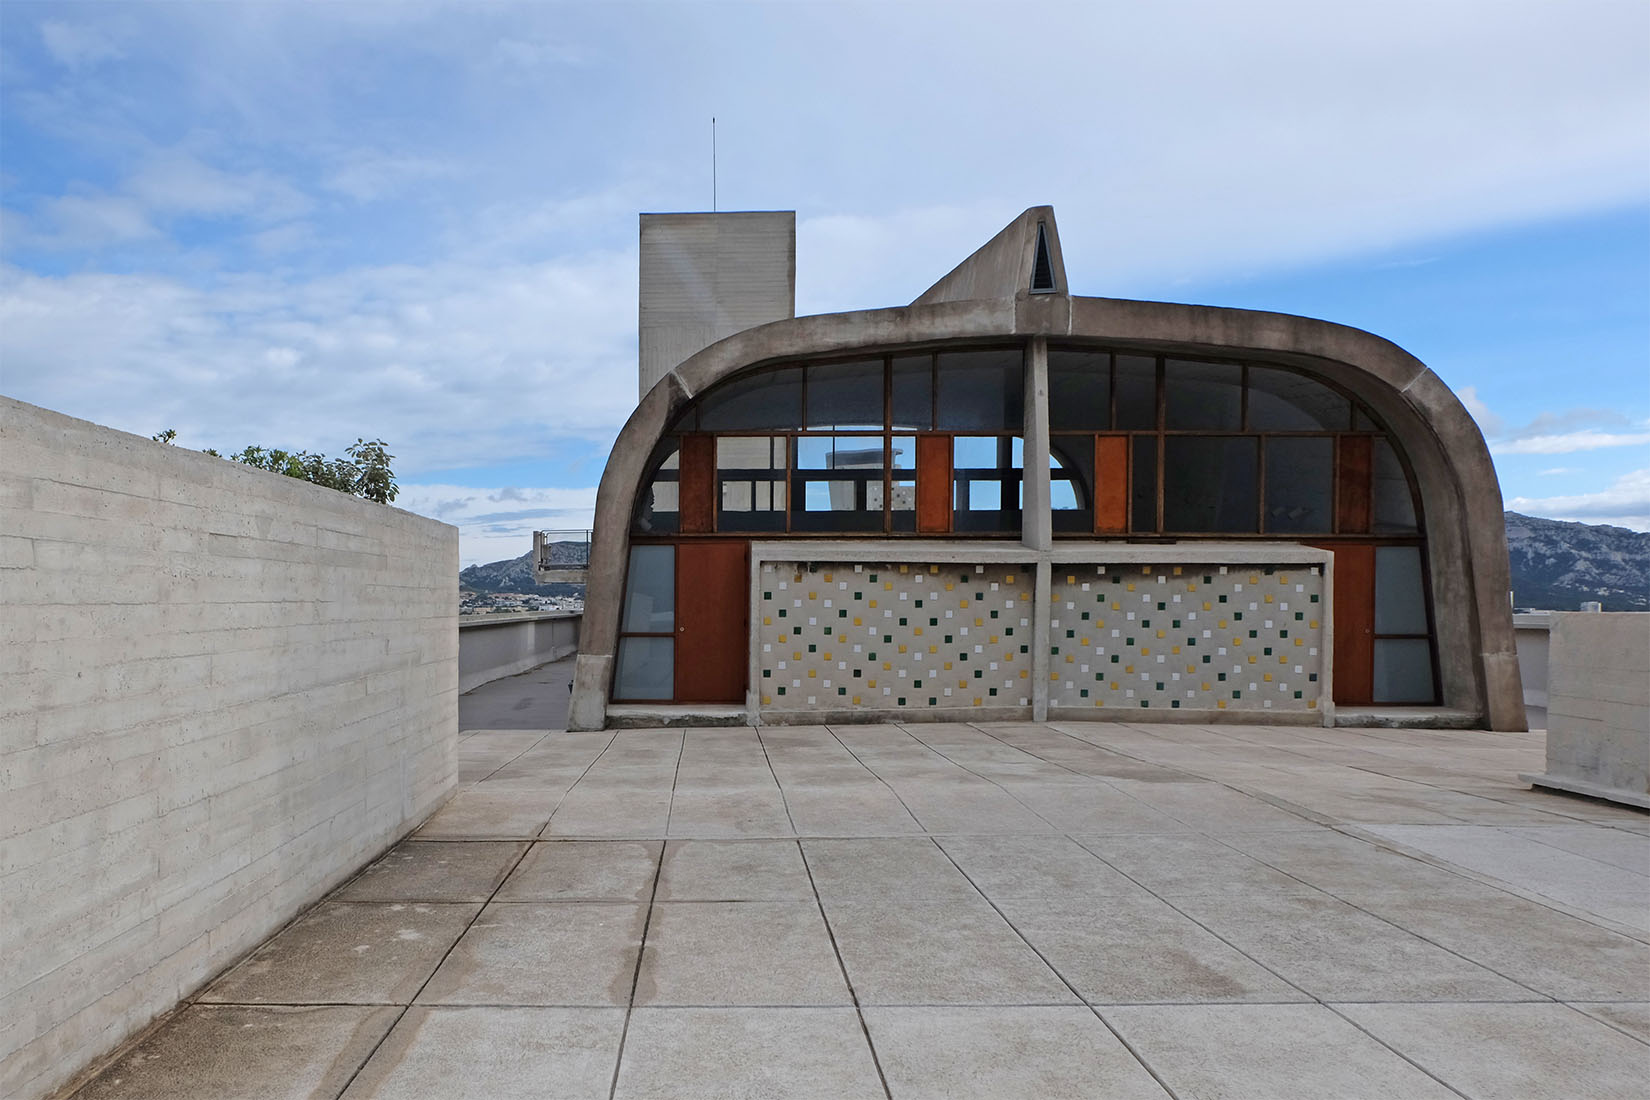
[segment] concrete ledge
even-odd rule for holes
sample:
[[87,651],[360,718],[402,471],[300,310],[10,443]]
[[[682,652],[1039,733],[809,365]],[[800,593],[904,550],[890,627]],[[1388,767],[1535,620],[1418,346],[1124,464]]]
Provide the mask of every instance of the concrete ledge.
[[1534,787],[1606,800],[1620,804],[1650,810],[1650,796],[1623,789],[1605,787],[1583,780],[1549,774],[1536,775],[1520,773],[1518,778]]
[[743,726],[749,724],[746,709],[740,705],[684,705],[614,704],[607,708],[607,728],[624,729]]
[[535,613],[459,617],[459,692],[466,692],[491,681],[524,672],[543,664],[569,656],[577,651],[582,617],[579,612],[541,612]]
[[1445,729],[1460,730],[1484,728],[1484,716],[1472,711],[1443,707],[1359,707],[1352,709],[1341,709],[1336,713],[1334,723],[1336,727],[1403,729]]

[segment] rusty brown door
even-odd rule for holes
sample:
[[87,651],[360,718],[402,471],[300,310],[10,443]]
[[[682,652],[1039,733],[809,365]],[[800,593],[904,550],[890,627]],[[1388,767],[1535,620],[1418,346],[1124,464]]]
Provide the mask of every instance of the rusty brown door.
[[1375,553],[1374,545],[1341,544],[1318,544],[1334,552],[1333,589],[1331,595],[1333,610],[1333,698],[1337,705],[1369,705],[1373,696],[1373,652]]
[[677,548],[675,678],[676,700],[685,703],[744,703],[748,665],[748,606],[749,600],[748,543],[741,541],[682,541]]

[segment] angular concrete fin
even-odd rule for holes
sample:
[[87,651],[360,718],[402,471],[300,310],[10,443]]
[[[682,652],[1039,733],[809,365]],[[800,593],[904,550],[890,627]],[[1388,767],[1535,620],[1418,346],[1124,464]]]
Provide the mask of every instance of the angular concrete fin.
[[926,305],[952,301],[1011,298],[1031,294],[1069,294],[1054,212],[1051,206],[1031,207],[915,300],[912,305]]

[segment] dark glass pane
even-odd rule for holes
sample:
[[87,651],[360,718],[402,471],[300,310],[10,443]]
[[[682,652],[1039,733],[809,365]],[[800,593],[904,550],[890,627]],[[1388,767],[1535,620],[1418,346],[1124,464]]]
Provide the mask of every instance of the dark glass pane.
[[1094,462],[1094,445],[1092,435],[1077,436],[1053,436],[1050,440],[1050,490],[1053,531],[1067,533],[1093,531],[1092,486]]
[[1251,367],[1249,373],[1249,427],[1254,430],[1277,431],[1345,431],[1349,425],[1351,404],[1347,398],[1317,380],[1295,372],[1265,367]]
[[825,364],[807,367],[806,419],[809,428],[868,428],[879,429],[883,426],[884,392],[884,362],[879,359],[865,362]]
[[1374,442],[1373,499],[1373,529],[1375,533],[1390,534],[1415,533],[1418,528],[1414,501],[1409,482],[1391,442],[1384,437]]
[[1133,437],[1131,461],[1132,471],[1131,530],[1138,532],[1154,532],[1158,530],[1157,504],[1157,436],[1141,435]]
[[657,446],[650,462],[651,476],[638,495],[633,525],[633,530],[639,533],[659,534],[676,533],[679,529],[679,439],[668,435]]
[[742,437],[724,436],[716,440],[718,491],[717,530],[724,532],[759,532],[784,530],[786,510],[786,438],[765,436]]
[[911,357],[896,357],[892,363],[892,423],[895,428],[927,430],[933,426],[933,358],[930,354]]
[[1375,603],[1374,629],[1376,634],[1427,634],[1426,604],[1420,547],[1414,546],[1383,546],[1376,549]]
[[626,579],[621,628],[622,632],[668,633],[674,630],[675,568],[675,547],[667,545],[641,545],[631,547]]
[[1366,431],[1381,431],[1381,427],[1364,408],[1355,404],[1353,408],[1353,430],[1361,432]]
[[1024,392],[1022,353],[1017,348],[987,351],[943,353],[938,356],[938,392],[937,425],[946,429],[996,431],[1017,431],[1022,427]]
[[1107,353],[1067,350],[1050,350],[1049,355],[1049,405],[1050,427],[1055,430],[1104,431],[1110,426],[1110,357]]
[[1435,701],[1431,661],[1431,647],[1428,638],[1411,639],[1375,639],[1373,647],[1373,701],[1377,703],[1431,703]]
[[1172,430],[1204,429],[1213,430],[1237,430],[1241,428],[1241,369],[1238,365],[1169,360],[1165,363],[1165,428]]
[[896,478],[891,484],[891,498],[890,513],[891,529],[896,532],[915,532],[916,481],[912,479],[901,480]]
[[1157,422],[1156,361],[1148,357],[1117,355],[1114,361],[1116,385],[1116,428],[1120,430],[1155,430]]
[[1020,438],[1004,436],[980,437],[958,436],[953,440],[953,476],[954,486],[953,529],[962,532],[1011,532],[1019,530],[1023,444]]
[[1274,533],[1327,533],[1333,531],[1333,439],[1328,437],[1272,437],[1265,441],[1265,530]]
[[1251,437],[1219,437],[1165,436],[1164,469],[1164,530],[1173,532],[1220,533],[1256,532],[1257,524],[1258,439]]
[[674,637],[623,637],[619,641],[615,665],[614,700],[671,700],[673,696]]
[[701,402],[699,408],[699,427],[707,431],[772,428],[787,429],[800,427],[802,416],[802,367],[787,367],[739,377],[715,387]]

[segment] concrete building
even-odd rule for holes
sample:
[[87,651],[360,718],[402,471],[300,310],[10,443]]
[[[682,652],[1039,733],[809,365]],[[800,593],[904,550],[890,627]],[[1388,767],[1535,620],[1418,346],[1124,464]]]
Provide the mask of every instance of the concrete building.
[[1497,478],[1480,432],[1453,393],[1422,363],[1385,339],[1331,322],[1265,312],[1075,296],[1069,290],[1053,209],[1027,211],[908,306],[795,318],[794,214],[652,215],[642,217],[641,401],[618,438],[600,485],[570,727],[586,729],[626,723],[1062,718],[1525,728]]

